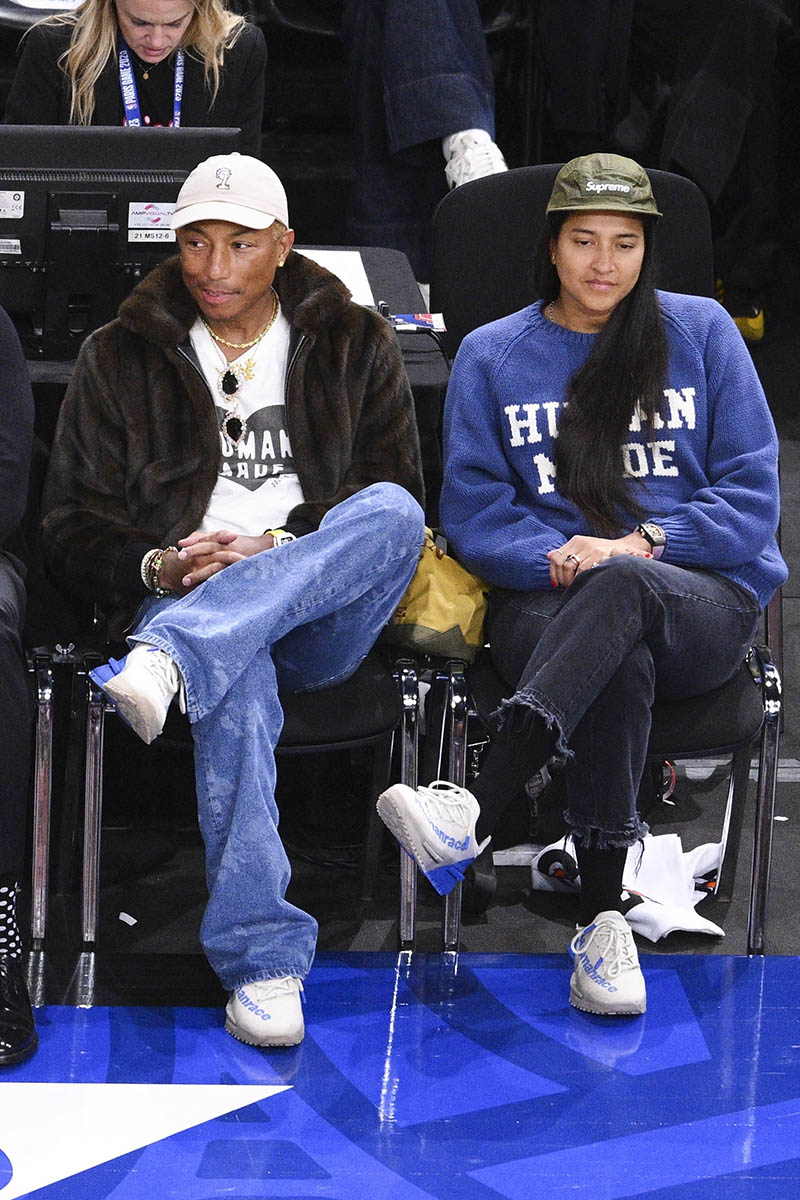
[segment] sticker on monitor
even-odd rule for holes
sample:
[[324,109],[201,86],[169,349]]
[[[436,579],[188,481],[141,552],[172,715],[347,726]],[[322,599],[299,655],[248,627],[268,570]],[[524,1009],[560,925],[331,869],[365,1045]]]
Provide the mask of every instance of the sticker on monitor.
[[176,204],[167,202],[131,202],[128,206],[128,240],[135,242],[149,241],[166,242],[175,242],[175,233],[170,227],[170,221]]
[[19,219],[23,217],[25,204],[25,191],[15,190],[13,191],[0,191],[0,219]]

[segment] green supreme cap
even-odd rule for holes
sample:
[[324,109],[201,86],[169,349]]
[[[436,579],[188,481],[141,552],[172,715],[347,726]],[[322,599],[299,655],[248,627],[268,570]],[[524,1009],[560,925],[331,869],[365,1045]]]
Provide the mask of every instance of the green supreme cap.
[[546,213],[575,211],[585,209],[620,211],[643,216],[660,217],[647,173],[634,160],[611,153],[594,153],[569,160],[557,174]]

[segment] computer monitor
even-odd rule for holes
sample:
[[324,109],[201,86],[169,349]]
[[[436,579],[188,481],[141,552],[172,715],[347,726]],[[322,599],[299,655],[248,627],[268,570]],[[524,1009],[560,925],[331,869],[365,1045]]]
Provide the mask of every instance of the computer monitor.
[[122,299],[149,270],[176,251],[175,237],[168,224],[180,186],[193,167],[211,155],[238,149],[240,130],[225,128],[153,128],[0,125],[0,302],[15,323],[28,358],[72,359],[86,335],[115,316]]

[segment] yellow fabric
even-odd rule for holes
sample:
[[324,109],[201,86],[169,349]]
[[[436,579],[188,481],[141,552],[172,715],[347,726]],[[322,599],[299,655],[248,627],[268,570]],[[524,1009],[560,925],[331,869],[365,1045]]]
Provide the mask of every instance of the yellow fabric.
[[489,587],[483,580],[472,574],[436,545],[431,528],[426,527],[417,570],[383,635],[385,641],[422,653],[472,661],[483,642],[483,630]]

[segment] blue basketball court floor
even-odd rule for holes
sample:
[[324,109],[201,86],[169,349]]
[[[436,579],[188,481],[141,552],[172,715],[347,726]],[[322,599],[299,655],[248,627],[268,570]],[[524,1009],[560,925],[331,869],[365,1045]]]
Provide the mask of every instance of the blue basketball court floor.
[[800,961],[797,957],[645,956],[649,1012],[635,1019],[600,1019],[577,1012],[567,1005],[569,962],[566,956],[352,953],[320,955],[306,984],[306,1042],[292,1050],[261,1051],[241,1045],[224,1032],[222,1002],[179,1007],[93,1003],[92,960],[83,963],[83,1002],[39,1007],[40,1050],[28,1063],[4,1072],[0,1084],[0,1200],[29,1196],[50,1200],[253,1200],[264,1197],[346,1200],[508,1200],[645,1197],[667,1200],[797,1196],[800,1192]]

